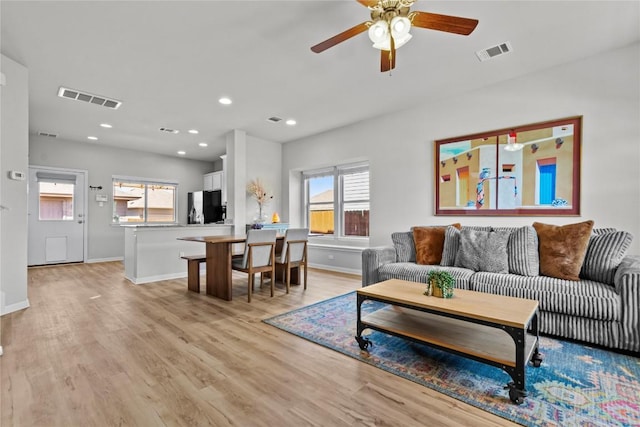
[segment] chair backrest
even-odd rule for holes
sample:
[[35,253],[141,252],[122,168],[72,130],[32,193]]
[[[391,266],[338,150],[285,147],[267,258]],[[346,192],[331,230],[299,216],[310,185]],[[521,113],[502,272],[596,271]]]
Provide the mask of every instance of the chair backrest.
[[287,247],[290,246],[290,262],[297,262],[302,260],[304,255],[304,243],[288,243],[291,241],[308,241],[309,229],[307,228],[290,228],[292,229],[287,229],[279,262],[283,264],[286,260]]
[[[243,268],[248,268],[248,257],[250,244],[272,242],[275,246],[277,230],[266,230],[250,229],[248,232],[242,264]],[[260,267],[270,265],[272,249],[272,246],[268,245],[262,246],[254,246],[252,249],[252,267]]]

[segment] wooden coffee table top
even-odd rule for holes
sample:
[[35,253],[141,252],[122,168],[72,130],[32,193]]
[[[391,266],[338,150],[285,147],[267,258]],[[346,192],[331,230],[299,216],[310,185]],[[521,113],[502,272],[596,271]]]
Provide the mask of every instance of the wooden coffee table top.
[[423,294],[427,287],[427,284],[394,279],[357,289],[357,294],[395,303],[399,303],[444,313],[448,313],[473,319],[482,320],[513,327],[526,328],[538,306],[538,301],[459,289],[454,289],[454,296],[449,299],[427,296]]

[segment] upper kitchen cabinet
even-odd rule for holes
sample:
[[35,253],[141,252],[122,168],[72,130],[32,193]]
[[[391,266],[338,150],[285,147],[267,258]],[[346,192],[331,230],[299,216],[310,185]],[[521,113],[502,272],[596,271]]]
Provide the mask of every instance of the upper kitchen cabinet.
[[210,191],[221,190],[223,185],[223,171],[219,171],[215,172],[212,172],[204,175],[204,191]]

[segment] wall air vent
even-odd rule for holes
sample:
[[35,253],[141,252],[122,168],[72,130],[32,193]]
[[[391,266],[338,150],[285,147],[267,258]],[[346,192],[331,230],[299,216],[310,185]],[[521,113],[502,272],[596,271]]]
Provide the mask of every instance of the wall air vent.
[[179,130],[172,129],[163,127],[162,126],[159,130],[163,132],[174,134],[178,134],[179,132]]
[[498,45],[485,49],[477,51],[476,54],[480,61],[486,61],[500,55],[512,52],[512,48],[511,43],[507,41]]
[[274,117],[270,117],[266,120],[272,123],[277,123],[283,120],[283,119],[279,117],[273,116]]
[[58,91],[58,95],[59,97],[81,101],[105,107],[112,109],[117,109],[121,106],[122,102],[117,100],[107,98],[107,97],[96,95],[81,91],[64,87],[60,87]]
[[41,136],[53,138],[57,138],[57,134],[54,134],[40,131],[39,133],[38,131],[38,135]]

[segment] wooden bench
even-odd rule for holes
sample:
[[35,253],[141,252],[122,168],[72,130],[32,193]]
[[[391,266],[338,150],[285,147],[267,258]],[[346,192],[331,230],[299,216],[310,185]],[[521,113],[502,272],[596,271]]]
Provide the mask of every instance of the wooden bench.
[[199,293],[200,291],[200,263],[206,263],[206,255],[191,255],[189,256],[183,256],[180,258],[187,260],[188,264],[188,290]]

